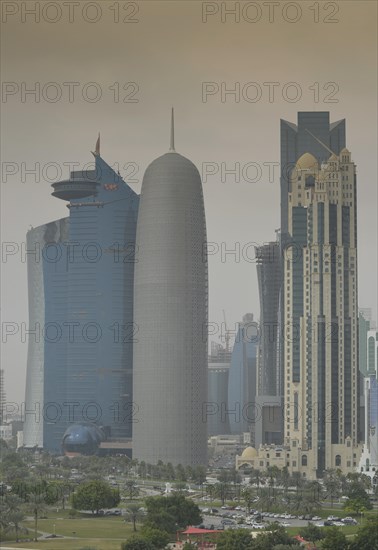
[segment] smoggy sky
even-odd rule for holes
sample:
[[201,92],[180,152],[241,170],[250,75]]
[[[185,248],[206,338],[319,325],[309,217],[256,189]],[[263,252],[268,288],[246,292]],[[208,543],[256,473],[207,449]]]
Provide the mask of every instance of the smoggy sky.
[[[331,111],[331,121],[347,118],[347,144],[358,171],[359,306],[373,308],[373,317],[377,320],[377,87],[377,5],[375,1],[307,2],[203,2],[199,1],[83,2],[30,2],[2,2],[2,140],[1,227],[3,243],[15,243],[13,256],[2,257],[2,323],[28,323],[26,262],[20,251],[28,229],[69,214],[64,202],[51,197],[50,183],[68,176],[68,163],[77,163],[78,170],[91,161],[97,135],[101,131],[101,155],[110,165],[116,164],[125,180],[139,193],[146,165],[169,148],[169,108],[174,104],[176,117],[176,150],[191,159],[202,172],[209,241],[215,243],[209,261],[210,291],[209,321],[222,323],[224,308],[230,328],[248,311],[259,317],[257,274],[250,243],[261,244],[275,238],[275,229],[279,227],[279,169],[270,163],[279,163],[279,118],[296,123],[298,111]],[[27,342],[20,332],[3,340],[2,357],[8,401],[24,400]],[[239,162],[240,181],[226,171]],[[224,255],[224,249],[240,249],[240,256]],[[24,92],[38,85],[37,96]],[[25,10],[39,9],[40,15],[26,14]],[[37,174],[26,173],[38,163]],[[223,93],[236,88],[236,95]]]

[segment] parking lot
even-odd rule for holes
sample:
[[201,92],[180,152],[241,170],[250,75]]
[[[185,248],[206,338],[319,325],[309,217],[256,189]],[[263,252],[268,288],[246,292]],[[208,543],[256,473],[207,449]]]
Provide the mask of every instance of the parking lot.
[[271,523],[277,522],[286,527],[304,527],[311,523],[318,526],[322,526],[333,525],[342,527],[348,524],[357,524],[350,517],[351,523],[345,523],[338,520],[335,515],[325,520],[317,516],[297,516],[293,514],[276,514],[268,512],[259,512],[252,510],[248,515],[243,507],[238,506],[231,510],[226,508],[212,509],[217,511],[210,512],[209,508],[203,507],[201,508],[203,515],[203,524],[207,529],[212,526],[216,529],[242,528],[255,529],[262,529]]

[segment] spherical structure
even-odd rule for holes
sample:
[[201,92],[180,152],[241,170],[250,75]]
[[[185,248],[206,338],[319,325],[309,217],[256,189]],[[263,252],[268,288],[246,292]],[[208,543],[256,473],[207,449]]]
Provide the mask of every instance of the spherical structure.
[[161,460],[165,463],[189,465],[206,464],[207,435],[206,422],[202,415],[207,398],[207,260],[205,249],[206,237],[205,218],[201,179],[198,170],[192,162],[175,152],[170,152],[158,158],[148,166],[143,180],[137,226],[134,298],[134,319],[138,331],[134,345],[133,384],[134,419],[133,424],[133,457],[151,464]]
[[88,455],[95,454],[101,442],[105,439],[105,435],[102,429],[94,424],[90,423],[81,423],[69,426],[64,434],[62,441],[62,447],[64,454],[72,454],[70,453]]

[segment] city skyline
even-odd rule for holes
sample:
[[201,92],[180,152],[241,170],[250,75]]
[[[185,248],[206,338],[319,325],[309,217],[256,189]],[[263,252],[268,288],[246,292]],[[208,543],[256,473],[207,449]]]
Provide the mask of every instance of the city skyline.
[[[52,104],[42,99],[38,104],[29,96],[22,103],[21,92],[9,95],[3,103],[3,128],[7,136],[2,145],[3,160],[16,164],[14,176],[3,174],[2,197],[2,240],[20,246],[30,225],[35,227],[52,220],[66,216],[65,206],[50,197],[50,181],[23,174],[36,163],[56,162],[66,178],[69,168],[62,163],[79,162],[79,170],[88,162],[88,153],[100,130],[104,155],[110,165],[119,163],[121,174],[135,191],[139,192],[141,177],[149,160],[164,150],[161,137],[164,132],[168,140],[167,113],[173,103],[176,108],[176,131],[178,143],[202,172],[209,241],[215,244],[208,261],[211,286],[209,320],[221,326],[223,308],[227,313],[228,324],[234,329],[247,308],[258,318],[260,311],[255,263],[250,261],[250,250],[242,248],[249,243],[260,245],[271,241],[279,224],[279,171],[270,184],[267,163],[279,162],[279,119],[295,121],[297,111],[330,111],[330,120],[348,119],[348,146],[358,167],[360,187],[358,193],[359,221],[360,306],[373,308],[373,317],[377,319],[376,262],[376,184],[374,156],[376,151],[375,63],[374,3],[362,2],[356,7],[347,1],[340,5],[337,24],[313,23],[304,8],[302,20],[290,25],[279,16],[272,24],[266,18],[253,27],[245,21],[223,23],[216,16],[203,23],[195,2],[165,3],[142,2],[138,25],[116,26],[104,19],[92,26],[78,20],[70,28],[74,30],[69,44],[65,39],[69,23],[53,26],[42,22],[37,26],[11,17],[3,32],[6,48],[3,79],[10,82],[57,82],[80,81],[79,98],[85,82],[98,81],[102,85],[103,99],[96,103],[76,99],[71,105],[67,98]],[[21,341],[21,324],[27,322],[26,264],[17,251],[3,262],[3,321],[15,323],[20,329],[17,335],[9,336],[2,350],[8,400],[23,402],[27,344]],[[138,103],[113,102],[115,90],[108,90],[116,82],[138,82]],[[250,103],[243,98],[244,85],[251,81],[259,83],[263,94],[258,102]],[[295,81],[303,92],[299,101],[291,103],[283,98],[283,86]],[[261,169],[261,181],[246,181],[242,170],[251,162],[256,162]],[[230,90],[240,83],[240,102],[229,94],[222,102],[221,85],[224,81]],[[316,30],[316,48],[307,48],[304,63],[302,43]],[[333,89],[323,87],[330,82],[337,83],[336,103],[326,103],[326,97]],[[219,92],[203,97],[204,83],[219,84]],[[227,172],[240,162],[241,182]],[[235,243],[240,243],[239,261],[223,249],[235,249]],[[269,82],[276,82],[274,101],[269,102]],[[186,67],[185,76],[179,79],[171,67]],[[44,62],[31,71],[30,55]],[[19,47],[21,35],[29,44],[28,52]],[[244,294],[228,291],[235,286],[246,290]],[[101,30],[102,41],[92,29]],[[50,42],[48,52],[44,46],[46,39]],[[136,163],[123,169],[125,162]],[[130,96],[133,91],[130,87],[125,93]],[[219,331],[210,338],[218,339]],[[256,175],[251,167],[249,176]]]

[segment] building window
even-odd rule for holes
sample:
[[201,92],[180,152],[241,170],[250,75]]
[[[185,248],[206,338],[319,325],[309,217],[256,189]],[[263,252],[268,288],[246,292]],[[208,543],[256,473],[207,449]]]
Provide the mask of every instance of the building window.
[[307,455],[303,455],[302,457],[301,464],[302,462],[302,466],[307,466]]
[[335,460],[335,466],[341,466],[341,457],[340,455],[336,455]]

